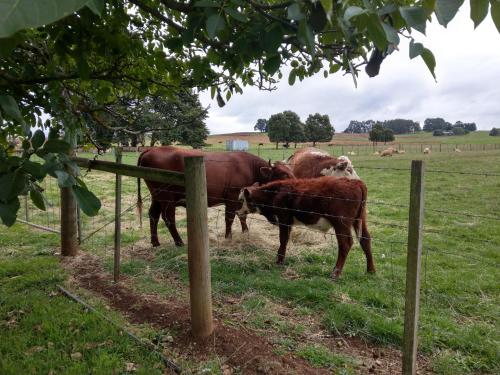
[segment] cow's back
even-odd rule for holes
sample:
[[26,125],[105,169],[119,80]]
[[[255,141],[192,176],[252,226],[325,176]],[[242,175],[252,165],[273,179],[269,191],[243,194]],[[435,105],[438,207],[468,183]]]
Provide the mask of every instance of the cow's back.
[[[147,150],[141,154],[138,161],[138,165],[142,166],[162,169],[179,172],[184,172],[184,158],[188,156],[203,156],[205,163],[209,204],[216,204],[222,199],[234,199],[234,195],[237,195],[241,188],[251,185],[259,179],[257,172],[261,166],[266,166],[266,162],[254,155],[244,152],[206,152],[184,149],[171,146],[165,146]],[[158,188],[158,184],[146,181],[147,184],[151,191]],[[173,189],[179,191],[183,189]]]

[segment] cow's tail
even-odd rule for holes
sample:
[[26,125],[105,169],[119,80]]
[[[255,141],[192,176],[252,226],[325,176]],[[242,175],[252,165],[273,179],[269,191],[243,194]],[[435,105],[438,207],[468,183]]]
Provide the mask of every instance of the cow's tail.
[[359,185],[361,189],[362,194],[361,195],[361,201],[356,215],[354,224],[354,228],[358,241],[359,241],[362,235],[363,221],[366,220],[366,210],[367,190],[366,185],[360,181],[361,182]]

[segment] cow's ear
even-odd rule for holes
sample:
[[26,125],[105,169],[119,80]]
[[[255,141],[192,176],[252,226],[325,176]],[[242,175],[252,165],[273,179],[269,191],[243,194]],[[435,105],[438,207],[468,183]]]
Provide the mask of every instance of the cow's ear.
[[272,167],[272,164],[271,159],[268,159],[268,163],[269,167]]
[[246,188],[243,189],[244,197],[248,199],[250,196],[250,191]]
[[272,174],[272,168],[270,167],[260,167],[260,172],[262,176],[266,178],[270,178]]
[[343,160],[339,162],[335,165],[334,169],[337,170],[344,170],[346,169],[348,165],[348,161],[344,160]]

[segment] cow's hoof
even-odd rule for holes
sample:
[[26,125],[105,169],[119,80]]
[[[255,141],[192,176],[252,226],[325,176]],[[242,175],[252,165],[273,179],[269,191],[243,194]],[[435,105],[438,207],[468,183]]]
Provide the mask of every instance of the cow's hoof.
[[277,258],[279,259],[276,260],[276,264],[279,265],[283,265],[284,263],[284,259]]
[[332,281],[337,281],[340,277],[341,272],[339,270],[335,269],[331,274],[331,277]]
[[230,240],[232,239],[232,234],[230,233],[225,235],[225,239]]
[[367,272],[369,274],[375,274],[376,272],[376,270],[374,269],[368,269]]
[[185,244],[181,241],[177,241],[176,243],[175,241],[175,246],[179,247],[183,247],[184,245]]
[[161,245],[160,244],[159,241],[151,241],[153,247],[157,247]]

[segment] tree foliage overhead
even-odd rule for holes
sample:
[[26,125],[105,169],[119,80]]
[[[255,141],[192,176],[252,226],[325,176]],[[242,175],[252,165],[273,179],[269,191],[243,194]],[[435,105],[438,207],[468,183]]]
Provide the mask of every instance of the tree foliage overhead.
[[[9,191],[0,196],[0,219],[9,226],[19,207],[18,195],[39,193],[34,181],[56,171],[69,171],[74,179],[62,179],[60,183],[72,183],[76,196],[81,197],[86,186],[74,176],[75,166],[67,156],[68,147],[54,147],[54,143],[43,144],[44,139],[33,129],[63,129],[65,135],[82,133],[89,137],[92,123],[89,119],[106,118],[113,122],[125,121],[114,110],[116,103],[152,96],[171,97],[182,89],[209,89],[220,105],[248,85],[271,90],[279,79],[284,78],[291,84],[322,71],[325,76],[339,72],[348,72],[355,78],[364,64],[370,77],[379,73],[381,61],[396,50],[401,40],[410,39],[410,58],[421,57],[433,75],[436,62],[432,52],[414,40],[415,30],[423,34],[432,14],[445,27],[464,1],[432,0],[379,1],[231,0],[37,0],[2,0],[0,4],[0,127],[1,160],[0,178]],[[500,3],[492,0],[490,8],[488,1],[472,1],[471,17],[476,27],[489,13],[500,31]],[[21,136],[24,152],[19,156],[7,155],[8,141]],[[94,198],[80,200],[87,203],[83,211],[93,214],[98,208]],[[28,160],[34,153],[43,153],[44,165]],[[42,114],[50,115],[51,121],[42,121]]]
[[322,115],[318,113],[313,115],[309,115],[306,121],[304,126],[304,130],[305,140],[308,141],[313,142],[313,148],[317,142],[329,142],[332,138],[335,132],[335,130],[331,123],[328,115]]

